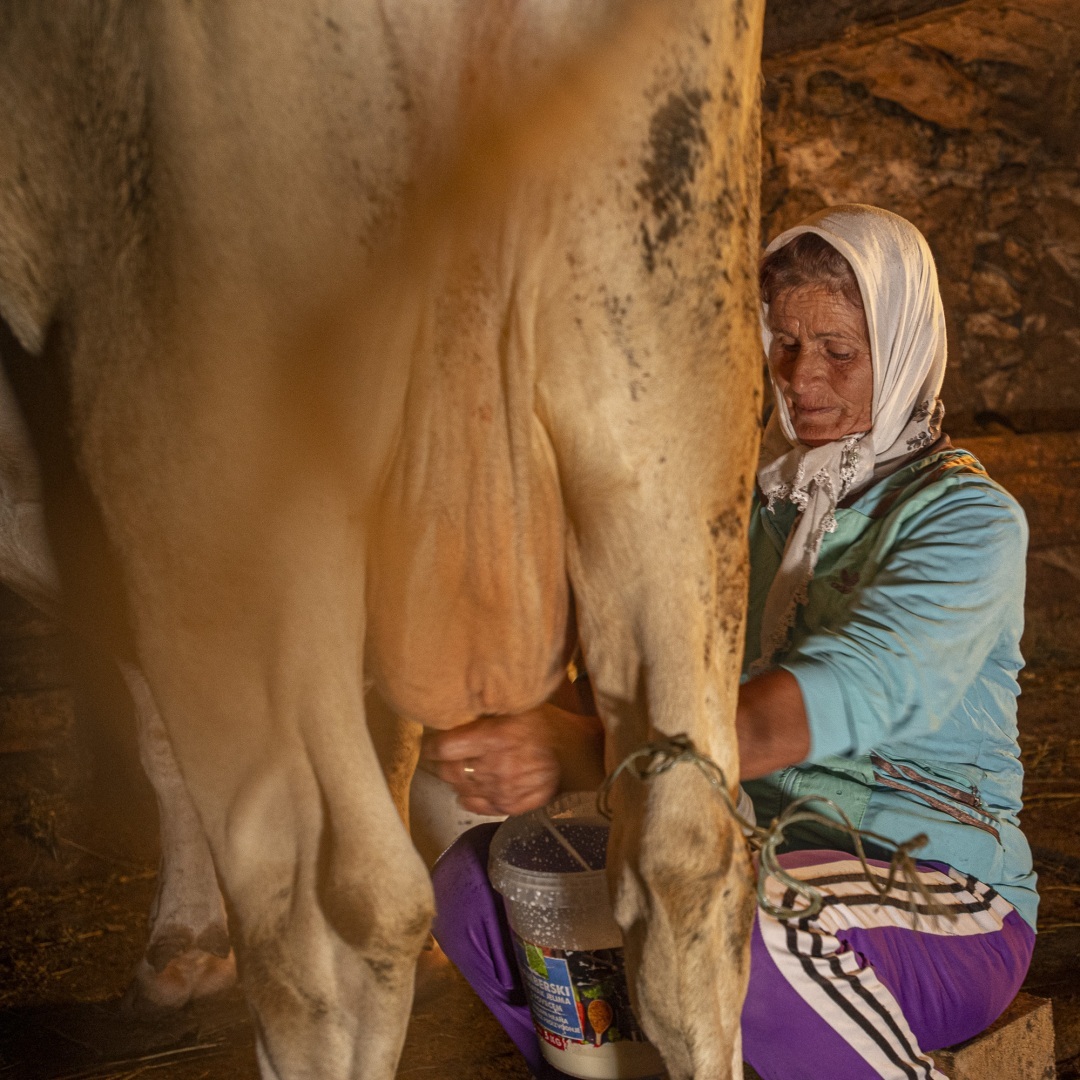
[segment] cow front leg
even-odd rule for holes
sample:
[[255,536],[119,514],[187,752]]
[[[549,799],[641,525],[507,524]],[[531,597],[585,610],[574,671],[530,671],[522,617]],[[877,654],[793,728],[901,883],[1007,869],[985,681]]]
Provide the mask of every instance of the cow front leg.
[[609,857],[616,920],[622,926],[635,1008],[651,1041],[661,1050],[671,1080],[731,1080],[742,1076],[740,1017],[749,971],[748,946],[753,908],[753,889],[744,840],[719,802],[717,794],[693,767],[679,766],[644,783],[626,780],[627,790],[613,800],[615,811]]
[[[746,529],[757,453],[761,355],[756,281],[759,165],[758,81],[763,5],[760,0],[686,0],[657,31],[656,63],[642,65],[638,90],[627,88],[621,107],[565,182],[564,214],[554,232],[539,325],[546,341],[538,381],[538,415],[550,436],[567,511],[568,562],[587,665],[606,730],[609,771],[636,747],[683,733],[722,771],[731,797],[739,776],[735,721],[743,643],[747,577]],[[752,894],[749,856],[720,795],[694,765],[683,764],[643,782],[624,776],[613,786],[608,872],[616,919],[623,930],[632,999],[645,1032],[661,1052],[672,1080],[726,1080],[741,1075],[739,1021],[748,972]]]
[[[740,1014],[749,972],[749,941],[753,900],[752,875],[746,844],[722,797],[703,770],[688,762],[642,780],[624,771],[611,787],[612,830],[608,848],[608,868],[615,918],[623,931],[633,1004],[646,1034],[661,1052],[671,1080],[730,1080],[741,1075]],[[740,646],[744,553],[740,534],[741,514],[733,508],[730,550],[725,542],[718,553],[704,514],[698,528],[688,519],[674,535],[666,528],[677,508],[655,491],[655,509],[641,503],[633,515],[636,557],[596,561],[602,550],[619,551],[592,537],[575,550],[579,620],[597,704],[607,729],[607,762],[609,773],[634,749],[677,735],[688,735],[704,758],[723,770],[728,795],[735,798],[738,769],[734,722]]]
[[156,895],[150,913],[150,939],[136,969],[127,1000],[137,1010],[147,1007],[177,1009],[193,1000],[212,995],[232,986],[236,980],[235,960],[230,947],[226,915],[205,833],[185,784],[150,689],[140,669],[124,661],[119,666],[134,703],[141,762],[157,798],[161,852]]
[[[229,913],[229,926],[243,988],[254,1018],[262,1075],[287,1080],[392,1080],[405,1036],[417,958],[427,938],[433,907],[430,883],[389,792],[368,726],[358,678],[348,680],[340,657],[322,658],[326,666],[305,656],[301,668],[282,673],[223,671],[207,659],[202,686],[214,687],[214,699],[229,701],[245,719],[242,725],[224,718],[203,725],[185,724],[172,731],[174,746],[205,827]],[[185,679],[165,700],[180,705],[180,694],[189,691],[181,717],[212,715],[201,687]],[[273,709],[259,713],[260,687],[273,684]]]

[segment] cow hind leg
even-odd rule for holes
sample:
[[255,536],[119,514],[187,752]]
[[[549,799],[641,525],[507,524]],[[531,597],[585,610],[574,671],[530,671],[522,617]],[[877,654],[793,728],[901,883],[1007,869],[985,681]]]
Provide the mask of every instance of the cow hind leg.
[[124,661],[119,666],[135,705],[140,758],[158,800],[161,853],[157,891],[150,914],[150,937],[125,1000],[137,1011],[160,1008],[177,1009],[194,1000],[212,995],[236,984],[235,961],[230,947],[226,915],[205,833],[180,771],[150,688],[139,669]]
[[[140,959],[125,1001],[137,1011],[177,1008],[232,987],[236,981],[236,961],[230,943],[225,909],[205,834],[182,777],[151,692],[141,671],[130,663],[119,664],[135,705],[141,761],[157,797],[160,818],[161,856],[157,891],[150,913],[150,935],[144,954]],[[374,692],[366,700],[369,728],[393,800],[407,826],[408,790],[418,751],[420,726],[395,716]]]
[[344,739],[320,730],[311,737],[333,751],[326,754],[315,745],[289,746],[283,739],[218,806],[211,829],[218,867],[229,908],[229,920],[243,986],[254,1016],[262,1076],[293,1080],[318,1077],[322,1080],[390,1080],[394,1075],[408,1020],[417,958],[426,940],[433,908],[430,883],[389,793],[368,731],[362,724]]

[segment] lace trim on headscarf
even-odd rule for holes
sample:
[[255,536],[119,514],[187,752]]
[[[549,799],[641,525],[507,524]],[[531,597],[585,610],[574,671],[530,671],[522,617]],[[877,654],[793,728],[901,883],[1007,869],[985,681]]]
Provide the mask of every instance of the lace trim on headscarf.
[[[838,491],[828,468],[819,469],[807,482],[805,478],[806,458],[800,458],[795,474],[790,481],[780,483],[763,492],[770,513],[782,502],[792,502],[799,511],[799,517],[792,529],[788,544],[801,542],[795,580],[789,582],[789,592],[782,614],[774,620],[761,656],[751,666],[749,675],[755,675],[771,666],[775,655],[786,647],[799,607],[807,602],[809,584],[812,578],[824,535],[836,531],[835,508],[855,484],[861,459],[859,445],[865,433],[858,433],[844,440],[838,473],[839,483]],[[824,502],[824,512],[807,516],[811,502]]]
[[[865,433],[860,433],[845,439],[839,471],[840,490],[834,494],[832,480],[827,469],[820,469],[808,482],[804,482],[806,458],[799,459],[795,475],[790,482],[782,482],[763,493],[769,512],[775,512],[778,503],[786,501],[795,505],[801,512],[806,510],[814,486],[822,487],[830,496],[830,502],[834,505],[846,497],[857,475],[860,460],[859,443]],[[835,518],[830,511],[824,531],[835,532]]]
[[[860,444],[868,433],[859,433],[843,440],[838,473],[840,482],[838,491],[827,468],[819,469],[809,480],[805,481],[806,457],[800,458],[791,481],[777,483],[762,492],[767,509],[773,513],[782,502],[791,502],[800,512],[792,527],[782,562],[789,565],[789,548],[801,541],[801,549],[794,552],[796,564],[787,585],[789,592],[782,611],[763,621],[762,653],[749,667],[748,675],[753,676],[774,667],[777,655],[786,650],[799,608],[807,603],[809,584],[813,578],[824,535],[837,531],[835,509],[844,499],[899,470],[940,438],[944,412],[943,403],[919,402],[897,443],[906,447],[906,452],[883,462],[871,471],[859,469],[864,460]],[[802,530],[808,511],[819,496],[826,506],[815,526]],[[779,594],[785,586],[778,581],[774,586]]]

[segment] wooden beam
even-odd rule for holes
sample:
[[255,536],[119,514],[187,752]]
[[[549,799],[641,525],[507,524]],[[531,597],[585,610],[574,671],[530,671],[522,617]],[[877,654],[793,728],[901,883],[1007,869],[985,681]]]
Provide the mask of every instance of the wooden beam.
[[832,41],[848,39],[864,31],[887,28],[963,5],[968,0],[767,0],[765,19],[763,53],[766,58],[813,49]]

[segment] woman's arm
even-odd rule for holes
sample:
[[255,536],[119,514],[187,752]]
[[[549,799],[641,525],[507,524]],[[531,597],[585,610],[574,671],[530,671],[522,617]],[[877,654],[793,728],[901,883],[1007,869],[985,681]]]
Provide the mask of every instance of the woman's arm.
[[755,779],[781,768],[802,762],[810,752],[810,734],[804,700],[797,681],[793,675],[782,669],[774,669],[748,681],[740,687],[736,721],[741,779]]
[[1006,694],[1019,657],[1017,646],[1022,628],[1027,528],[1020,507],[1004,492],[987,484],[971,482],[945,489],[901,520],[884,561],[861,583],[850,607],[804,639],[781,663],[801,688],[810,730],[809,758],[816,760],[833,755],[852,757],[888,746],[913,746],[934,738],[977,680],[993,650],[1001,649],[1001,662],[987,678],[1000,680]]

